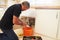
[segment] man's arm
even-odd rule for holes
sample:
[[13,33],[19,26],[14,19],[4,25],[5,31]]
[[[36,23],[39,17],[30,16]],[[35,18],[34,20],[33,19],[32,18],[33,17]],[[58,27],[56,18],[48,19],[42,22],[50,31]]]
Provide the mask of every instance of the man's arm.
[[19,25],[23,25],[23,23],[18,17],[14,16],[13,17],[13,24]]

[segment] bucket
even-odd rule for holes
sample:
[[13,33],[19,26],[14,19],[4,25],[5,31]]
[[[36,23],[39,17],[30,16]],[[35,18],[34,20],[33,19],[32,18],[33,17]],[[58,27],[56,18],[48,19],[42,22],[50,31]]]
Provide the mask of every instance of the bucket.
[[23,26],[23,35],[26,36],[32,36],[33,34],[33,29],[34,28],[25,26],[24,28]]

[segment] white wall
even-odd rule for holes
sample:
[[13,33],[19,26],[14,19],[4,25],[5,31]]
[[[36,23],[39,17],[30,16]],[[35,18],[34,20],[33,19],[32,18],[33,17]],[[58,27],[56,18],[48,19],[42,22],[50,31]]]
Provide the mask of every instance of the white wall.
[[24,1],[29,1],[32,6],[59,6],[60,4],[60,0],[21,0]]
[[29,1],[32,6],[54,6],[58,5],[58,0],[21,0],[24,1]]
[[37,3],[34,3],[38,6],[59,6],[58,3],[59,5],[59,1],[57,0],[36,0],[35,2]]

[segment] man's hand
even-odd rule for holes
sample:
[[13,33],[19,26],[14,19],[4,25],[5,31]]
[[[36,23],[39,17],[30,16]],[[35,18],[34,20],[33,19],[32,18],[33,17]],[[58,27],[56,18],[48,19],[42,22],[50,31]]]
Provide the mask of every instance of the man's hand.
[[13,16],[13,24],[18,25],[22,25],[22,22],[20,22],[19,18],[15,16]]
[[27,24],[25,23],[17,17],[15,16],[13,16],[13,24],[18,25],[22,25],[23,26]]
[[25,26],[27,24],[25,23],[21,20],[19,19],[22,26]]

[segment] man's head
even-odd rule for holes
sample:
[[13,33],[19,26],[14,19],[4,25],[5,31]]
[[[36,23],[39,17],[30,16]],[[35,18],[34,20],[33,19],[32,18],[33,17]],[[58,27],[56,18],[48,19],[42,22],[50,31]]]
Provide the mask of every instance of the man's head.
[[29,2],[25,1],[23,2],[22,2],[21,6],[22,4],[22,11],[26,10],[30,8],[30,6]]

